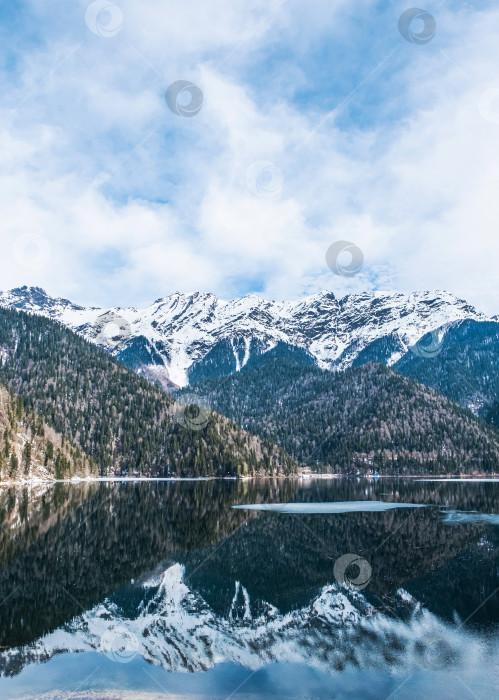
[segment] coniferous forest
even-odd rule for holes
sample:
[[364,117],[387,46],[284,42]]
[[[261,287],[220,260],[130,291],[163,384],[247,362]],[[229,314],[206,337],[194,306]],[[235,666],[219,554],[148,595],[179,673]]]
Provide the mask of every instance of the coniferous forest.
[[329,372],[314,366],[305,352],[279,343],[274,349],[248,363],[239,373],[227,377],[200,382],[195,388],[206,396],[216,410],[233,419],[247,430],[276,443],[301,463],[316,469],[345,473],[363,473],[371,470],[399,474],[491,473],[499,470],[499,431],[441,394],[380,364],[370,363],[341,372]]
[[[36,414],[66,441],[82,451],[102,476],[110,474],[148,476],[232,476],[262,473],[292,473],[296,468],[295,462],[280,449],[247,433],[228,419],[210,412],[202,429],[191,429],[182,418],[182,411],[196,410],[191,405],[180,410],[165,393],[130,371],[106,353],[55,322],[23,312],[0,309],[0,348],[1,356],[0,379],[22,402],[23,411]],[[57,475],[67,477],[72,475],[70,466],[66,465]]]
[[237,374],[206,380],[176,393],[180,401],[185,394],[197,393],[201,404],[209,405],[205,422],[193,429],[185,417],[196,406],[179,404],[157,386],[136,375],[106,353],[54,321],[20,311],[0,309],[0,381],[7,387],[2,415],[0,466],[3,479],[19,480],[35,474],[63,479],[75,476],[217,476],[292,475],[301,466],[311,466],[314,470],[338,473],[448,474],[495,473],[499,468],[499,430],[436,391],[379,364],[369,363],[340,372],[319,370],[304,351],[281,344],[265,354],[254,358]]

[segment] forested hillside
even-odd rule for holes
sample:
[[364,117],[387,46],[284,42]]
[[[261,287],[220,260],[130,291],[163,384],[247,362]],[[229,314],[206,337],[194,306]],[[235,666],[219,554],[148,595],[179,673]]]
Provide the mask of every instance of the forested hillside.
[[444,335],[441,349],[438,354],[430,358],[419,357],[409,352],[394,365],[394,369],[405,375],[434,388],[493,424],[499,427],[499,322],[479,322],[467,320],[450,327]]
[[499,432],[440,394],[381,365],[370,363],[341,372],[331,373],[310,365],[306,354],[302,357],[299,350],[281,344],[264,355],[250,363],[237,374],[227,378],[208,380],[197,385],[198,391],[203,392],[214,408],[262,438],[276,442],[300,462],[314,467],[352,473],[373,469],[386,473],[457,473],[490,472],[499,470]]
[[196,422],[196,410],[191,406],[178,406],[158,388],[139,377],[101,350],[56,322],[20,311],[0,309],[0,379],[21,398],[28,412],[35,411],[56,431],[82,449],[97,465],[100,474],[200,476],[292,472],[297,466],[283,451],[246,433],[229,420],[209,411],[205,412],[202,422]]
[[81,449],[73,445],[46,424],[41,417],[25,409],[22,397],[15,398],[5,387],[0,385],[0,480],[3,482],[50,478],[61,479],[68,476],[88,476],[97,474],[96,463],[88,459]]

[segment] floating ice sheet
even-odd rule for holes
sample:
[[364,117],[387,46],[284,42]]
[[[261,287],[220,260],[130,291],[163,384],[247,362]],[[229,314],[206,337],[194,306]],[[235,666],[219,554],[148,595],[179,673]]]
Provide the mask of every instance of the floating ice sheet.
[[399,503],[376,501],[349,501],[345,502],[298,503],[256,504],[249,504],[234,506],[232,508],[268,511],[291,514],[334,514],[356,512],[382,512],[393,509],[404,508],[419,508],[426,507],[427,504]]
[[453,524],[483,522],[489,523],[495,525],[499,525],[499,514],[495,513],[482,513],[475,511],[447,510],[449,511],[445,511],[445,516],[442,522]]

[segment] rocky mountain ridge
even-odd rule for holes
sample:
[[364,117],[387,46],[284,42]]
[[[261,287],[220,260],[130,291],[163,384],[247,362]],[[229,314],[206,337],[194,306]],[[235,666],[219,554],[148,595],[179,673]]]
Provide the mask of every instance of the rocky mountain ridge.
[[374,343],[390,339],[386,352],[386,364],[393,365],[425,334],[462,320],[487,321],[491,319],[464,301],[445,291],[404,293],[390,292],[370,292],[348,295],[338,300],[332,292],[323,292],[294,301],[269,301],[254,295],[227,301],[208,293],[174,293],[142,309],[83,307],[65,299],[52,298],[41,288],[25,286],[0,293],[0,305],[32,312],[56,320],[104,348],[135,371],[159,382],[166,388],[186,386],[194,380],[236,372],[246,365],[250,357],[264,353],[280,342],[307,350],[320,368],[334,370],[349,367]]

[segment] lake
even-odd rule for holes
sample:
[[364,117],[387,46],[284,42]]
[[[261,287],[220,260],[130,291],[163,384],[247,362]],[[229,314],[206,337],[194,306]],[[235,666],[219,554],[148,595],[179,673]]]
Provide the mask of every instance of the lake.
[[384,479],[270,480],[254,481],[178,481],[59,484],[0,489],[0,698],[286,698],[499,698],[499,482],[459,482]]

